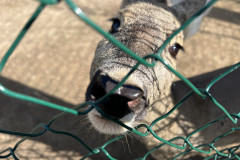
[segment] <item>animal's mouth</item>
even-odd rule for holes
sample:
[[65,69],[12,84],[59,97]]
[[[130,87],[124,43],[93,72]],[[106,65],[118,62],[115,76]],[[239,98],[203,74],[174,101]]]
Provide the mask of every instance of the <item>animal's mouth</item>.
[[[98,103],[98,106],[100,110],[113,119],[119,120],[130,127],[136,127],[137,123],[144,115],[146,107],[146,103],[143,91],[137,87],[129,85],[123,85],[114,92]],[[110,92],[114,88],[117,86],[118,82],[114,81],[114,80],[107,76],[97,76],[97,78],[92,81],[88,88],[87,95],[86,94],[87,100],[95,102]],[[126,129],[108,119],[104,117],[94,108],[89,114],[89,118],[94,127],[99,131],[103,133],[110,134],[117,134],[121,133],[126,132]]]
[[[121,134],[127,132],[127,129],[112,121],[103,117],[96,109],[93,109],[88,115],[88,117],[90,121],[95,128],[96,129],[100,132],[106,134],[110,134],[112,135],[117,134]],[[124,124],[130,127],[134,127],[138,124],[135,121],[135,115],[131,114],[128,115],[122,119],[120,119]]]

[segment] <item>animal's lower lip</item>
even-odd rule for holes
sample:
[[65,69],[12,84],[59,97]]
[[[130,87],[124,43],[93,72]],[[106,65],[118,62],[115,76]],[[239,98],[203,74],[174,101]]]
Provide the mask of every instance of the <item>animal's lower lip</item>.
[[95,115],[99,120],[103,120],[107,121],[108,120],[101,115],[99,115],[95,114]]
[[114,122],[103,117],[95,110],[95,109],[91,111],[88,116],[94,127],[100,132],[106,134],[120,134],[126,132],[126,129],[125,129]]
[[96,110],[92,113],[99,121],[111,121],[109,120],[103,116]]

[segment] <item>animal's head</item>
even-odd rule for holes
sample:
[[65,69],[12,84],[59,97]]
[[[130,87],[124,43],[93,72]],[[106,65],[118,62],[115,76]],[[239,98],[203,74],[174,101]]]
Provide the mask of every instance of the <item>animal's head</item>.
[[[117,39],[138,55],[138,56],[143,57],[149,54],[156,53],[165,40],[176,30],[178,29],[183,22],[191,16],[204,5],[204,1],[197,1],[183,2],[176,4],[168,5],[155,1],[136,0],[134,1],[124,1],[122,8],[116,18],[112,19],[113,23],[110,32]],[[100,109],[105,113],[113,118],[117,119],[129,126],[132,127],[136,126],[144,117],[150,106],[164,94],[169,88],[174,77],[174,76],[161,62],[157,62],[154,68],[151,68],[141,65],[132,73],[123,86],[99,104]],[[116,46],[106,39],[104,39],[98,44],[92,64],[90,75],[91,82],[86,93],[86,101],[96,101],[114,88],[127,74],[137,62],[133,58],[122,51]],[[100,132],[108,134],[118,134],[126,131],[124,128],[102,117],[94,108],[89,114],[89,118],[94,127]],[[184,34],[182,32],[175,36],[162,53],[163,59],[175,69],[176,64],[176,56],[178,52],[182,47],[184,38]],[[148,59],[149,63],[154,59]]]

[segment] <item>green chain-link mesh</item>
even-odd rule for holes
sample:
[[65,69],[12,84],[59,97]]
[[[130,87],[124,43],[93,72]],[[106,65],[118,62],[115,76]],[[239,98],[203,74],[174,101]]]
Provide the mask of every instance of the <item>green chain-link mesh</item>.
[[[74,139],[89,150],[89,154],[85,155],[82,159],[84,159],[94,154],[97,154],[103,152],[109,159],[114,160],[110,153],[105,149],[106,146],[111,145],[111,143],[120,139],[125,136],[119,136],[107,142],[100,147],[93,149],[83,142],[80,138],[73,134],[52,129],[51,126],[56,120],[66,114],[83,115],[87,114],[94,108],[98,110],[104,117],[113,121],[129,130],[129,131],[141,136],[145,136],[151,134],[157,139],[162,142],[159,146],[157,146],[145,154],[145,156],[139,159],[145,160],[148,155],[161,147],[165,145],[169,145],[178,149],[183,150],[188,146],[192,149],[189,149],[172,158],[175,159],[193,150],[203,153],[210,154],[213,150],[217,153],[205,159],[207,160],[212,158],[216,159],[220,158],[225,159],[240,159],[236,152],[240,147],[240,145],[236,146],[220,151],[215,148],[214,144],[222,138],[240,129],[239,125],[227,132],[217,137],[209,144],[202,144],[198,146],[193,146],[189,140],[196,133],[224,119],[229,118],[235,125],[240,117],[240,112],[230,114],[209,92],[210,88],[221,79],[233,71],[240,67],[240,62],[232,66],[232,67],[210,82],[205,89],[200,89],[196,87],[187,79],[166,63],[161,56],[161,53],[174,36],[184,29],[203,12],[208,8],[214,4],[218,0],[213,0],[200,10],[177,30],[168,38],[160,48],[157,54],[149,54],[148,56],[141,58],[117,40],[110,34],[106,32],[87,17],[79,7],[72,2],[72,0],[64,0],[65,2],[76,15],[90,26],[112,42],[127,54],[128,54],[138,61],[138,62],[117,86],[111,91],[103,97],[94,103],[92,102],[86,102],[72,109],[26,95],[12,91],[6,88],[0,83],[0,92],[8,96],[22,100],[42,105],[43,106],[63,111],[62,113],[54,117],[46,124],[39,124],[29,133],[14,132],[0,129],[0,133],[4,133],[14,135],[24,136],[24,138],[17,142],[13,148],[8,148],[0,152],[0,158],[6,158],[11,156],[15,159],[18,159],[14,153],[17,149],[19,144],[23,143],[28,137],[37,137],[42,135],[48,131],[53,133],[66,135]],[[181,99],[177,105],[166,114],[153,121],[151,125],[141,124],[135,128],[130,127],[117,120],[113,119],[104,113],[99,109],[98,104],[111,94],[115,92],[128,78],[132,72],[136,70],[140,64],[150,67],[155,67],[156,61],[160,61],[162,63],[172,72],[190,87],[193,90]],[[152,128],[156,123],[167,117],[180,106],[186,100],[194,94],[195,93],[204,100],[207,97],[211,99],[213,103],[225,113],[225,116],[219,118],[205,125],[189,134],[187,137],[176,137],[168,141],[156,135]],[[46,5],[53,5],[60,2],[57,0],[39,0],[40,4],[9,49],[4,56],[0,64],[0,74],[3,69],[7,61],[12,53],[39,14],[40,14]],[[175,145],[173,142],[181,138],[185,143],[181,146]],[[142,127],[148,128],[145,133],[142,133],[137,129]],[[149,63],[145,60],[149,58],[154,58],[155,62]],[[200,149],[206,145],[209,149],[208,151]],[[84,111],[79,112],[79,110],[87,107]],[[39,128],[43,130],[36,132]]]

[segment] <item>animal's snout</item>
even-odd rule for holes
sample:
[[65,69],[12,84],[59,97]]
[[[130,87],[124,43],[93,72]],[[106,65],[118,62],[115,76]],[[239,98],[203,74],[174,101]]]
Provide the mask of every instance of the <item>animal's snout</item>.
[[[131,100],[133,100],[139,98],[143,96],[143,92],[139,89],[136,87],[128,85],[123,85],[125,86],[122,86],[118,89],[117,90],[114,94],[128,98]],[[99,80],[98,80],[100,85],[102,86],[107,93],[111,91],[114,87],[115,88],[118,83],[118,82],[115,81],[110,78],[111,77],[105,76],[100,76]]]
[[[117,119],[121,119],[122,118],[126,115],[132,112],[136,114],[143,110],[143,105],[144,94],[142,90],[137,87],[129,85],[124,85],[119,88],[112,94],[106,98],[99,104],[98,105],[103,112],[112,117]],[[95,101],[102,97],[108,93],[117,86],[118,82],[107,76],[105,76],[99,75],[94,81],[90,90],[91,99]]]

